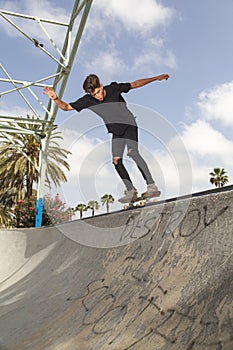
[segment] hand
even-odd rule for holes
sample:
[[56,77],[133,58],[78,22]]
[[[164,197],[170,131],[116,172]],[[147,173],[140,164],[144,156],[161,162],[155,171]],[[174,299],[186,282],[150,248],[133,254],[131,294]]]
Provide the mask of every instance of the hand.
[[158,78],[158,80],[162,80],[165,79],[167,80],[171,77],[167,74],[161,74]]
[[51,87],[46,87],[42,90],[44,90],[43,94],[46,94],[51,100],[55,100],[57,97],[57,96],[53,88]]

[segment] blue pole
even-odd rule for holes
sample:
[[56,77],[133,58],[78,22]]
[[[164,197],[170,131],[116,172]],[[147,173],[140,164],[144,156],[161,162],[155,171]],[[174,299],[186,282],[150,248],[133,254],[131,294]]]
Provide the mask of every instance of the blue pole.
[[35,227],[40,227],[42,226],[42,222],[43,206],[43,198],[40,198],[36,200],[36,214],[35,223]]

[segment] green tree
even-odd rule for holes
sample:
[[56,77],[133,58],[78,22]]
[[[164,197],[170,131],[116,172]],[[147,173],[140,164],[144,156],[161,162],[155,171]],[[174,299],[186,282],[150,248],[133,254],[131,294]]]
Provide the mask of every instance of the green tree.
[[209,174],[211,176],[210,179],[210,183],[215,185],[217,187],[222,187],[229,182],[228,176],[226,175],[227,173],[224,168],[214,168],[212,173],[211,171]]
[[12,219],[11,215],[11,211],[6,207],[1,204],[0,205],[0,227],[10,227],[11,225],[11,219]]
[[80,213],[80,218],[81,220],[83,216],[83,212],[84,212],[88,210],[88,206],[85,204],[81,203],[77,205],[74,210],[77,211],[81,212]]
[[96,215],[95,214],[95,210],[98,210],[100,206],[98,202],[99,201],[96,201],[92,200],[88,202],[88,208],[92,210],[92,216]]
[[110,194],[106,194],[101,197],[101,201],[102,205],[106,205],[107,213],[109,213],[109,204],[113,203],[114,201],[114,197]]
[[[15,201],[26,198],[31,198],[33,188],[33,184],[38,182],[38,174],[37,169],[39,162],[39,158],[40,144],[34,135],[26,134],[16,133],[12,135],[12,141],[0,133],[0,175],[2,188],[6,189],[17,189]],[[46,177],[46,184],[50,187],[52,181],[57,187],[62,182],[68,181],[67,180],[62,168],[63,167],[69,170],[69,165],[66,160],[68,155],[70,152],[60,147],[57,141],[58,139],[62,139],[61,133],[53,131],[49,140],[47,164]],[[38,130],[39,124],[27,123],[24,124],[19,122],[17,124],[19,130],[23,128],[29,130]],[[27,118],[30,120],[37,120],[33,116],[31,119],[28,115]],[[9,127],[13,127],[13,123],[8,123]]]
[[0,227],[8,227],[12,226],[12,221],[13,217],[12,208],[14,206],[14,202],[13,198],[16,196],[17,192],[17,190],[15,189],[8,189],[6,190],[0,186]]

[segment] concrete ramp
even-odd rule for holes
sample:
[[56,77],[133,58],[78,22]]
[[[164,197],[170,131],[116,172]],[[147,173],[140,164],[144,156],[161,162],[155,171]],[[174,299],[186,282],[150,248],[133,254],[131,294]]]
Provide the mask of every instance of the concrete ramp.
[[204,193],[199,196],[182,198],[146,207],[76,221],[56,227],[0,231],[0,350],[7,350],[233,350],[233,189],[229,186],[225,191]]

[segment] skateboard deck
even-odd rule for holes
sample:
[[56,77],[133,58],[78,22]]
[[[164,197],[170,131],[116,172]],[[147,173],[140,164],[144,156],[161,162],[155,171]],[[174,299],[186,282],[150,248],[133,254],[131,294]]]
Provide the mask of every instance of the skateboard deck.
[[159,197],[161,193],[162,192],[158,191],[153,194],[149,196],[148,196],[145,194],[143,194],[132,201],[128,203],[125,203],[124,208],[125,209],[129,209],[135,207],[141,207],[145,206],[150,203],[154,203],[157,202]]

